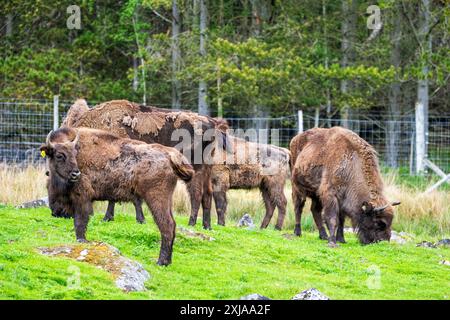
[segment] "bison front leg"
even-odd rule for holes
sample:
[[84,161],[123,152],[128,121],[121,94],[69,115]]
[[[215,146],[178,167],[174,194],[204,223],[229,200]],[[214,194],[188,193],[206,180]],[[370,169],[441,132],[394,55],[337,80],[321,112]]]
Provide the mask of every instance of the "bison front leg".
[[212,188],[210,179],[205,177],[205,179],[203,182],[203,193],[202,198],[203,220],[203,228],[207,230],[211,230],[211,214],[212,192]]
[[213,191],[213,196],[216,208],[218,219],[218,224],[224,226],[225,226],[225,216],[227,207],[227,203],[226,192],[224,191]]
[[136,217],[136,221],[141,224],[145,223],[145,219],[142,208],[142,200],[140,199],[135,199],[133,202],[133,203],[135,207]]
[[92,206],[92,202],[88,201],[83,201],[81,207],[74,207],[73,213],[74,212],[75,212],[74,221],[75,232],[77,241],[80,242],[84,242],[82,243],[88,242],[86,238],[86,233],[87,227],[89,220],[89,216],[92,214],[93,210]]
[[191,207],[191,213],[189,221],[189,226],[195,226],[197,221],[198,212],[201,204],[203,190],[202,179],[202,175],[201,171],[196,171],[193,178],[191,180],[187,185],[188,192],[189,192]]
[[345,214],[342,212],[340,212],[339,217],[337,231],[336,241],[342,243],[346,243],[344,236],[344,230],[345,218]]
[[331,247],[337,247],[336,240],[336,227],[337,227],[339,210],[338,205],[337,199],[334,197],[330,197],[323,200],[322,201],[324,209],[324,213],[325,219],[329,232],[330,235],[328,239],[328,245]]
[[115,202],[113,201],[109,201],[108,204],[107,210],[103,219],[103,221],[109,222],[110,221],[114,221],[114,216]]

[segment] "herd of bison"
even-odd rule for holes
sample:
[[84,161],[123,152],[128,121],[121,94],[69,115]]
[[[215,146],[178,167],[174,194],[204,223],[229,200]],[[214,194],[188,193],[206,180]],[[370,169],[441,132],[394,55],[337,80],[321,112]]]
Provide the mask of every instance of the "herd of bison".
[[383,192],[383,185],[374,148],[352,131],[340,127],[311,129],[297,135],[291,140],[289,149],[249,141],[232,135],[226,121],[190,112],[143,106],[124,100],[113,100],[89,109],[85,100],[79,99],[71,106],[61,127],[49,133],[40,151],[47,160],[49,206],[54,216],[74,217],[76,239],[86,243],[86,231],[89,218],[93,211],[92,201],[109,201],[104,221],[114,220],[114,202],[134,202],[137,222],[144,222],[142,202],[147,204],[161,233],[161,245],[158,265],[167,265],[171,262],[176,226],[172,210],[172,198],[178,179],[185,182],[190,198],[191,209],[189,225],[195,225],[200,205],[203,213],[203,228],[211,229],[211,203],[214,198],[219,224],[224,226],[227,204],[226,191],[235,188],[260,188],[266,211],[261,228],[267,227],[276,208],[278,216],[275,228],[281,230],[286,212],[287,199],[284,194],[285,179],[291,178],[295,217],[295,234],[301,236],[301,215],[307,196],[311,199],[311,211],[321,239],[327,239],[330,247],[335,247],[337,242],[345,242],[343,229],[346,216],[350,218],[361,243],[366,244],[390,239],[394,207],[398,202],[389,202]]

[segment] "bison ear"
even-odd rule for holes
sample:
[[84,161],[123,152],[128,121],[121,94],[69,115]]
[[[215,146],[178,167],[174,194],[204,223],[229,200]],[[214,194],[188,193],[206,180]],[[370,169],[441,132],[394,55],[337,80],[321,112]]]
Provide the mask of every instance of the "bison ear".
[[47,157],[52,157],[53,155],[53,148],[52,148],[47,145],[41,145],[40,149],[39,149],[41,152],[42,157],[49,156]]

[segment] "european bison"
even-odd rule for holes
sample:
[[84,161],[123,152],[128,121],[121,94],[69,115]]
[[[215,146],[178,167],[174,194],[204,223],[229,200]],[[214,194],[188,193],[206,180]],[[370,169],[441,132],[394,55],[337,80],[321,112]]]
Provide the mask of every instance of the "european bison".
[[124,201],[135,201],[139,199],[144,199],[150,209],[161,234],[161,247],[158,262],[159,266],[171,264],[172,249],[175,233],[175,221],[172,215],[172,197],[178,178],[188,182],[194,174],[193,169],[186,158],[175,149],[157,144],[150,144],[130,139],[120,138],[110,133],[99,130],[84,128],[75,129],[66,127],[50,132],[45,143],[40,150],[46,153],[49,172],[49,192],[68,213],[73,211],[76,237],[79,242],[87,242],[85,234],[89,218],[93,211],[92,202],[97,200]]
[[227,199],[226,194],[229,189],[240,189],[259,188],[262,194],[266,211],[265,216],[261,225],[262,229],[267,227],[273,215],[275,208],[278,208],[278,219],[275,228],[281,230],[285,217],[287,200],[284,194],[284,188],[286,179],[289,173],[289,150],[271,145],[252,142],[228,135],[233,149],[231,156],[227,155],[227,159],[220,164],[213,165],[211,174],[213,189],[213,197],[215,202],[219,225],[225,225],[225,217],[227,205]]
[[[217,122],[212,118],[188,111],[174,111],[174,110],[143,106],[126,100],[116,100],[105,102],[93,108],[89,108],[85,100],[79,98],[70,108],[62,126],[75,127],[86,127],[105,130],[124,138],[129,138],[151,143],[159,143],[166,146],[175,147],[185,155],[194,168],[195,174],[188,186],[191,203],[191,216],[189,220],[189,225],[195,225],[201,202],[203,209],[203,226],[206,230],[211,228],[211,218],[210,213],[211,207],[212,191],[210,175],[211,166],[205,163],[209,160],[204,158],[209,148],[211,152],[211,146],[215,146],[215,136],[219,136],[222,140],[219,145],[224,151],[227,144],[226,133],[216,129]],[[109,222],[114,216],[114,204],[110,202],[104,220]],[[213,136],[206,136],[207,130],[217,133]],[[136,205],[136,212],[138,215],[139,209]]]
[[[194,176],[188,186],[191,203],[191,213],[189,225],[195,225],[201,202],[203,209],[203,225],[205,229],[211,229],[210,213],[212,194],[210,175],[211,166],[205,163],[208,159],[203,158],[208,149],[215,145],[215,135],[223,139],[218,145],[225,151],[227,144],[227,138],[225,133],[216,129],[217,122],[212,118],[188,111],[176,111],[168,109],[144,106],[125,100],[116,100],[105,102],[93,108],[89,108],[85,100],[79,98],[70,109],[64,121],[63,126],[74,127],[86,127],[105,130],[124,138],[130,138],[149,143],[158,143],[166,146],[175,147],[187,156],[195,171]],[[114,213],[114,204],[110,203],[104,220],[108,221],[113,219]],[[217,133],[213,136],[205,137],[208,130]],[[185,139],[184,143],[180,143],[180,139]],[[136,211],[140,210],[136,206]]]
[[[383,184],[379,170],[377,154],[373,147],[352,131],[339,127],[334,127],[329,129],[317,128],[308,130],[292,139],[290,144],[292,179],[292,192],[294,203],[296,221],[295,234],[301,236],[301,216],[306,197],[310,197],[312,201],[311,210],[321,238],[326,239],[331,247],[336,246],[336,241],[345,243],[343,232],[345,217],[349,217],[357,231],[360,242],[366,244],[383,240],[390,240],[393,215],[393,207],[399,202],[389,203],[383,193]],[[323,224],[321,210],[330,234],[329,238]]]

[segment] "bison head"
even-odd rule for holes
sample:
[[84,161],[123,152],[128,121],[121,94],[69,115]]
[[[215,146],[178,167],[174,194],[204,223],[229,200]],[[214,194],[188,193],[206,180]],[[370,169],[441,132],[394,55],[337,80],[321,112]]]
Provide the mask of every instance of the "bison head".
[[50,132],[47,137],[46,143],[40,147],[41,152],[48,157],[48,168],[50,173],[50,177],[56,179],[62,183],[67,183],[71,184],[75,183],[80,179],[81,173],[78,168],[76,158],[78,150],[77,145],[79,137],[78,133],[75,129],[69,128],[62,128],[55,131]]
[[366,244],[372,243],[385,240],[389,241],[391,236],[391,228],[393,217],[393,206],[399,205],[401,202],[395,202],[379,207],[374,207],[371,203],[364,202],[361,209],[362,211],[359,218],[357,226],[359,239],[361,243]]

